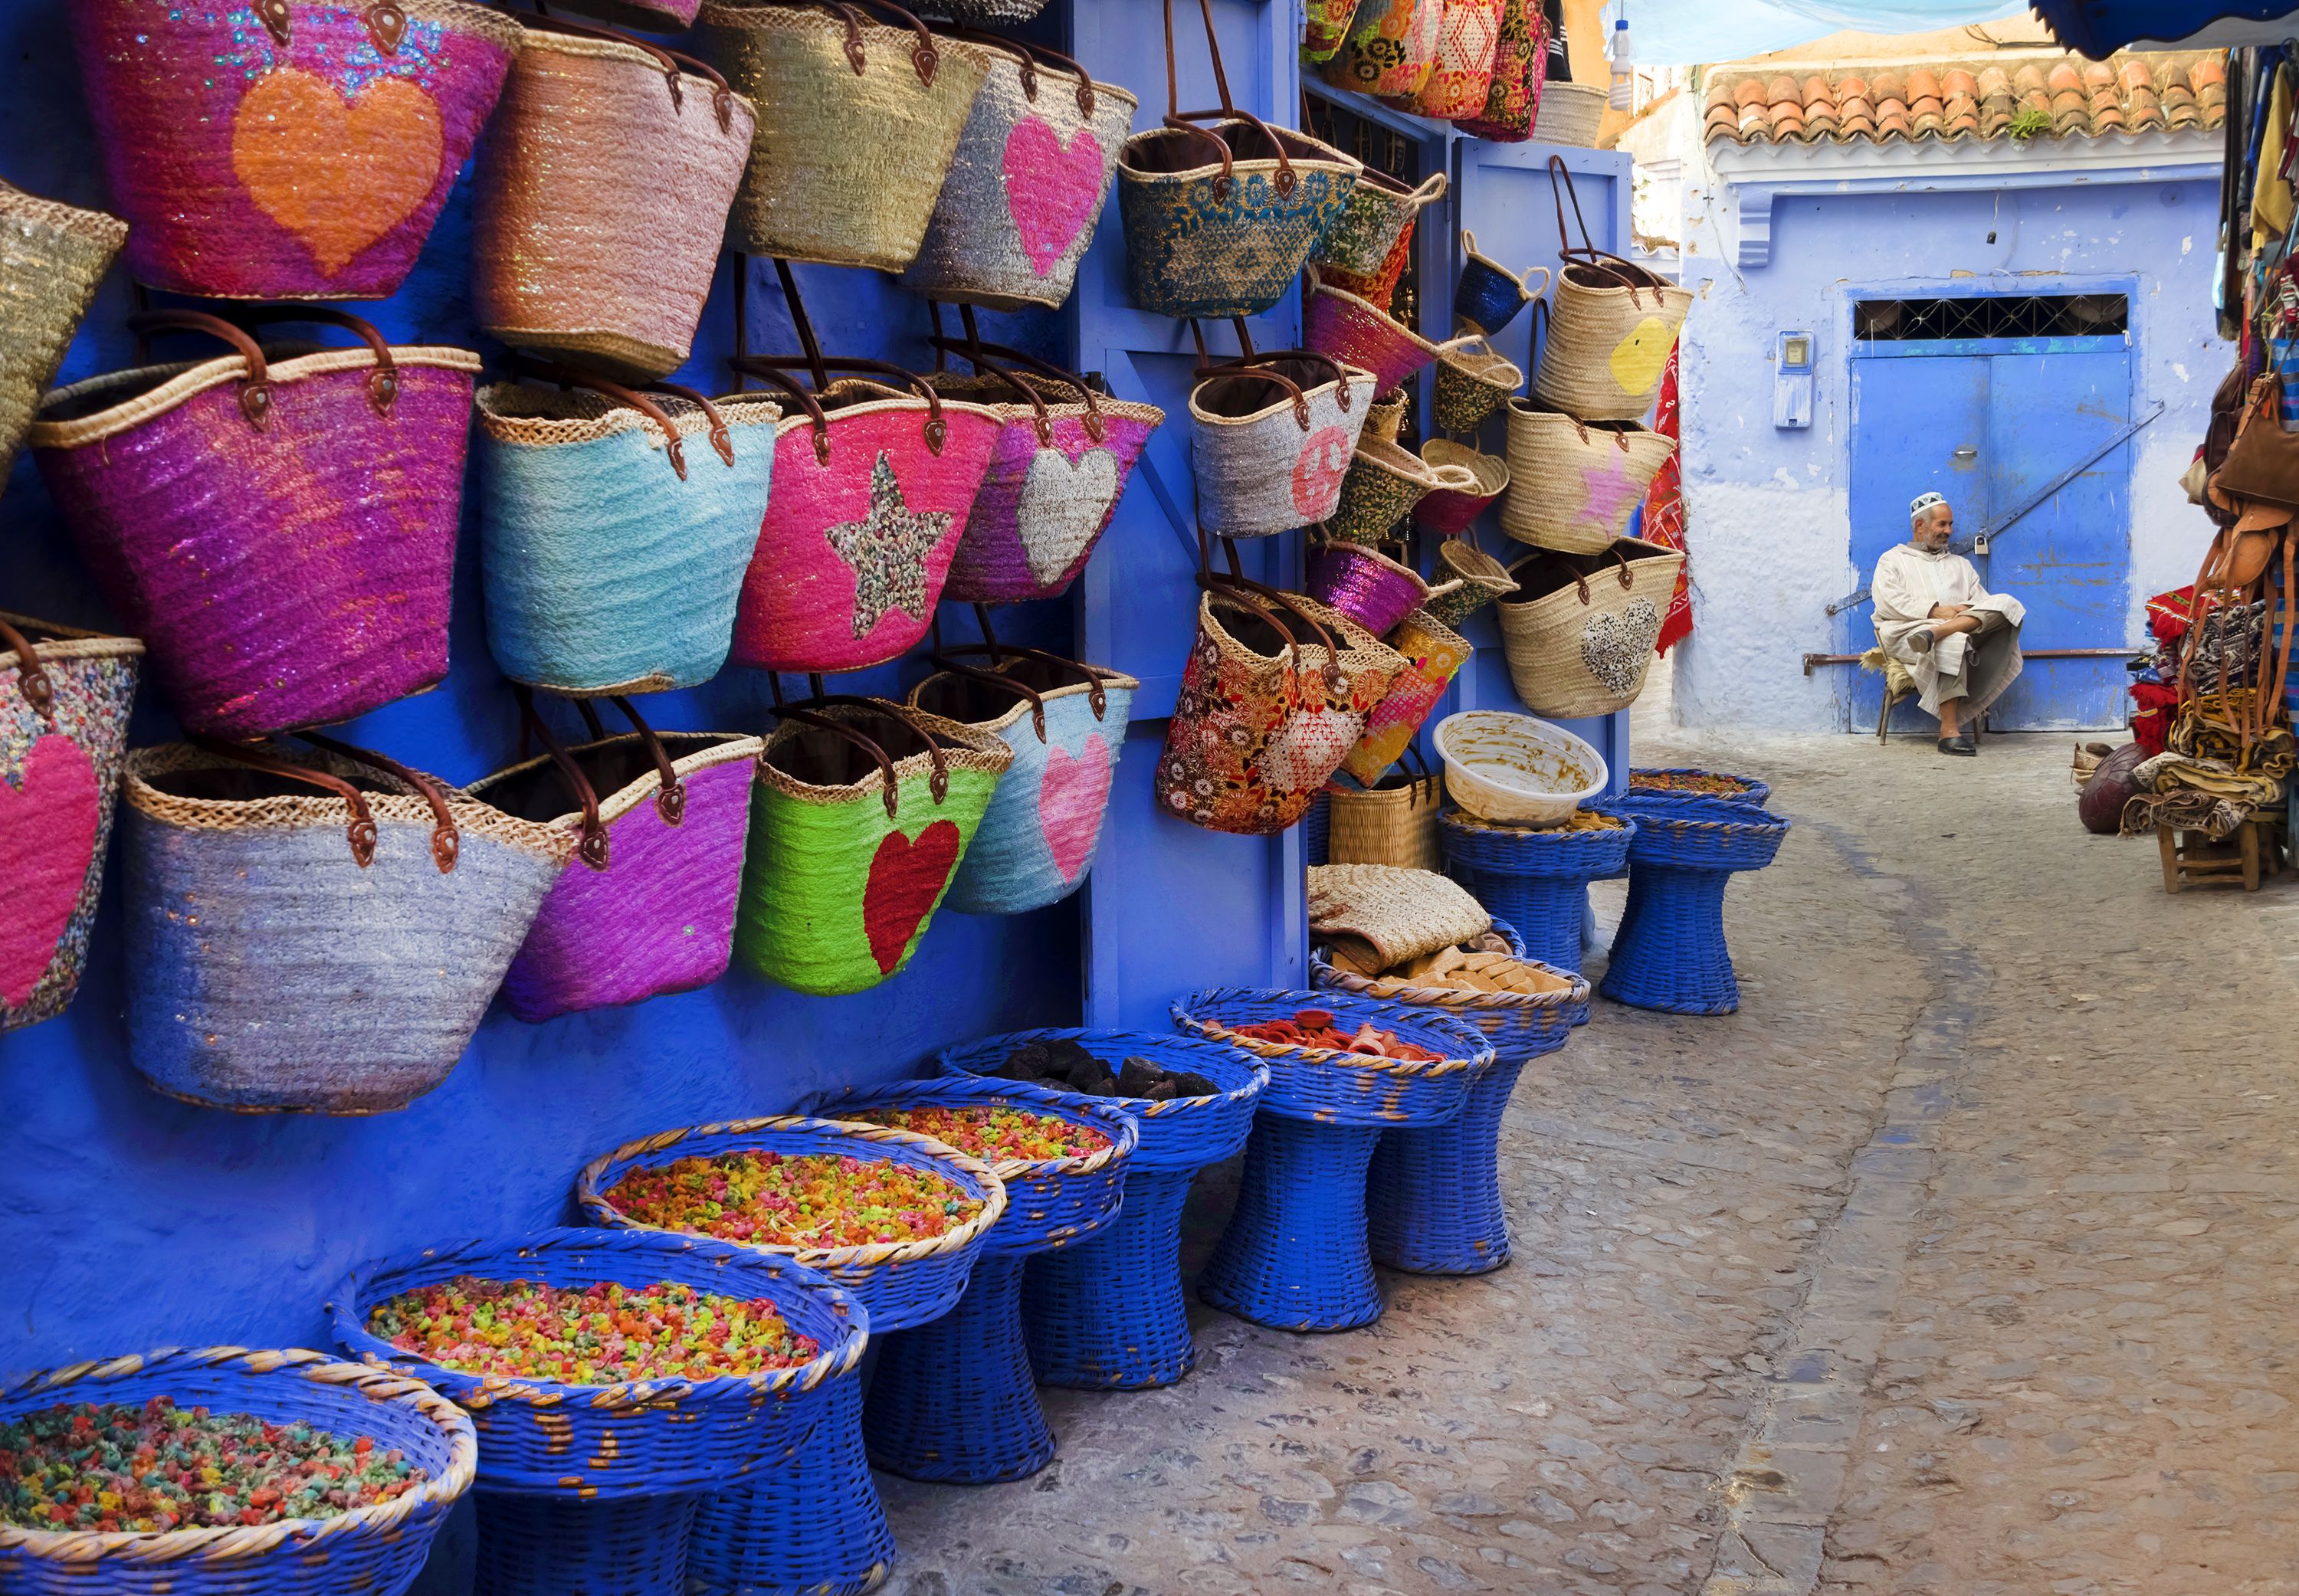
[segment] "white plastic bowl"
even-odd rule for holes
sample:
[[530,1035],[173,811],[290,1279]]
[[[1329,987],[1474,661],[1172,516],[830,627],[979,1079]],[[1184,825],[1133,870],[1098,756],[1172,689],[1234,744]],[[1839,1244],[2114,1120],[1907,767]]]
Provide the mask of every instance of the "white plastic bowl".
[[1514,823],[1548,823],[1563,821],[1606,788],[1609,775],[1603,757],[1589,743],[1564,729],[1527,715],[1499,711],[1466,711],[1448,716],[1435,728],[1434,745],[1445,765],[1447,790],[1465,810],[1487,820]]

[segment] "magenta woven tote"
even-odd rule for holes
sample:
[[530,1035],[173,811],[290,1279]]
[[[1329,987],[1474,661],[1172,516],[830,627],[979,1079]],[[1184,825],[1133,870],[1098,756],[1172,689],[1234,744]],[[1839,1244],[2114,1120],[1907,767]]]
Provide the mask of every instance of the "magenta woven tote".
[[153,286],[210,297],[365,299],[390,296],[411,268],[497,96],[521,37],[512,17],[459,0],[77,0],[66,6],[117,211],[132,225],[125,255],[132,275]]
[[237,738],[343,721],[437,683],[448,671],[447,616],[477,354],[448,347],[389,347],[371,327],[340,313],[299,307],[278,317],[353,324],[370,345],[269,362],[247,333],[200,312],[160,311],[130,319],[138,332],[185,327],[227,339],[239,351],[187,367],[154,366],[96,377],[50,393],[29,437],[40,471],[101,588],[147,644],[160,682],[187,730]]

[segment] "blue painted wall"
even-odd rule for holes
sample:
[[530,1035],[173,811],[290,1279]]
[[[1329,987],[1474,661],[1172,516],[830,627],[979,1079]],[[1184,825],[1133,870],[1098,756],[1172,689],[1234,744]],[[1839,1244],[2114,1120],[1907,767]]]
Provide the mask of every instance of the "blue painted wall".
[[[531,1028],[495,1011],[448,1083],[403,1112],[366,1119],[231,1115],[178,1104],[147,1090],[125,1061],[117,868],[110,873],[87,980],[66,1016],[0,1038],[0,1371],[18,1371],[170,1344],[327,1344],[321,1298],[355,1261],[431,1243],[561,1221],[574,1173],[588,1157],[631,1137],[685,1122],[783,1111],[806,1092],[834,1082],[899,1077],[947,1042],[1000,1029],[1077,1022],[1081,965],[1076,902],[1010,920],[939,914],[908,971],[876,991],[842,999],[809,999],[735,972],[707,990]],[[98,208],[107,203],[62,20],[71,0],[10,0],[0,7],[0,175],[29,191]],[[513,704],[488,655],[480,621],[477,548],[466,513],[447,683],[363,718],[344,733],[460,783],[510,763],[517,747]],[[84,625],[110,623],[27,456],[0,496],[0,607]],[[801,287],[827,346],[925,364],[925,309],[878,274],[801,266]],[[466,298],[469,183],[445,211],[411,280],[392,302],[357,307],[395,340],[479,347]],[[707,688],[645,700],[652,722],[666,728],[764,729],[765,676],[732,668]],[[135,364],[121,323],[133,307],[124,274],[114,271],[71,351],[61,382]],[[724,269],[693,359],[678,379],[723,393],[732,343],[731,273]],[[752,339],[759,350],[796,351],[769,266],[754,270]],[[1067,606],[1009,608],[1004,625],[1023,640],[1068,647]],[[1053,353],[1053,317],[986,318],[989,334]],[[159,693],[146,683],[130,738],[140,746],[178,735]],[[920,658],[841,681],[852,690],[895,692],[925,672]],[[190,342],[162,345],[162,359],[205,353]]]
[[[1672,654],[1675,715],[1686,724],[1751,730],[1856,730],[1873,725],[1874,699],[1859,698],[1856,669],[1837,666],[1803,675],[1802,654],[1865,648],[1870,638],[1848,643],[1824,608],[1866,582],[1853,556],[1851,310],[1855,299],[2007,292],[2059,294],[2099,291],[2130,294],[2133,415],[2162,400],[2166,411],[2131,444],[2129,604],[2121,642],[2140,636],[2145,596],[2190,581],[2212,529],[2176,484],[2206,426],[2210,396],[2232,357],[2215,335],[2210,302],[2217,215],[2214,181],[2117,182],[2019,189],[1780,197],[1775,203],[1770,263],[1744,269],[1731,261],[1732,236],[1720,221],[1734,195],[1713,176],[1689,194],[1684,280],[1700,294],[1683,333],[1685,479],[1696,611],[1695,633]],[[1813,331],[1818,387],[1810,430],[1772,426],[1776,332]]]

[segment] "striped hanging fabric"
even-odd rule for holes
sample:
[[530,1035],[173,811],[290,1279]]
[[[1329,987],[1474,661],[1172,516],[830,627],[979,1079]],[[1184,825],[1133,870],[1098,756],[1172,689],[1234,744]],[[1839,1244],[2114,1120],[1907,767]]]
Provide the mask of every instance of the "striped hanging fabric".
[[[1685,550],[1686,518],[1681,489],[1681,448],[1672,451],[1652,481],[1644,505],[1641,537],[1681,552]],[[1673,593],[1655,646],[1662,655],[1692,631],[1693,618],[1689,598],[1689,558],[1679,570]],[[1664,369],[1653,429],[1673,442],[1680,442],[1679,351],[1672,350]]]

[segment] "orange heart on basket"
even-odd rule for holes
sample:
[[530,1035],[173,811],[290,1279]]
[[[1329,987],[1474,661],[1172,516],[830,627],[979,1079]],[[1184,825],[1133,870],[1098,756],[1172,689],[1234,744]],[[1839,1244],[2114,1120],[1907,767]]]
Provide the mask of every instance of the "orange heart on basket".
[[291,67],[268,72],[245,95],[234,116],[233,169],[256,205],[308,247],[323,274],[332,277],[415,211],[437,185],[444,148],[444,123],[437,103],[419,87],[396,76],[375,79],[349,100],[324,78]]

